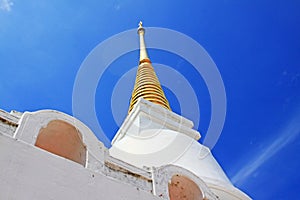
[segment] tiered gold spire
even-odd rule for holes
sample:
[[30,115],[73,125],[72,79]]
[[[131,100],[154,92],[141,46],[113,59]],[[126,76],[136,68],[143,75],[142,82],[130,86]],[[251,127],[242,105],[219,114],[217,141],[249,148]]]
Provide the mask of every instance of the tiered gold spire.
[[128,113],[133,109],[133,107],[139,98],[144,98],[144,99],[160,105],[165,108],[171,110],[169,104],[168,100],[166,98],[159,81],[153,68],[150,60],[147,54],[144,38],[145,30],[142,26],[142,22],[140,22],[139,25],[138,32],[140,40],[140,56],[139,65],[136,77],[134,89],[133,90]]

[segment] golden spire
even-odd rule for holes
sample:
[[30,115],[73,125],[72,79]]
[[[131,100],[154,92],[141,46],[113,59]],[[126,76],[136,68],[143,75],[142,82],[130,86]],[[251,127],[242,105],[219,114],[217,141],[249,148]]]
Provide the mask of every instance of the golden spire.
[[142,25],[142,22],[139,23],[138,32],[140,40],[140,56],[139,65],[137,73],[134,87],[131,98],[130,105],[128,113],[133,109],[133,107],[139,98],[144,98],[144,99],[160,105],[165,108],[171,110],[169,104],[168,100],[166,98],[159,81],[153,68],[150,60],[147,53],[144,38],[145,30]]

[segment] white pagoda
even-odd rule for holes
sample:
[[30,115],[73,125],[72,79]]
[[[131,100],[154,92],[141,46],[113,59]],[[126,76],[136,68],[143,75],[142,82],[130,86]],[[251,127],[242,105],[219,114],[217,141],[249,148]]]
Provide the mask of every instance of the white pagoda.
[[112,147],[108,149],[99,141],[91,130],[83,123],[71,116],[54,110],[45,110],[34,112],[10,112],[0,111],[0,199],[18,200],[23,199],[56,199],[91,200],[95,199],[112,200],[148,200],[152,199],[191,200],[242,200],[250,199],[247,195],[232,185],[220,166],[214,158],[209,149],[198,142],[200,138],[200,133],[193,129],[193,123],[189,120],[172,112],[147,54],[144,39],[145,30],[140,22],[138,30],[140,41],[140,57],[138,70],[127,117],[112,141]]

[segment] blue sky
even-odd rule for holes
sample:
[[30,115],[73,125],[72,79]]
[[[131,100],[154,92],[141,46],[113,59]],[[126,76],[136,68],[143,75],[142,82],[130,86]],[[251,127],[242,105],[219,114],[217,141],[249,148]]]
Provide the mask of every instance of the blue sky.
[[[84,59],[99,43],[116,34],[129,29],[136,28],[139,21],[143,20],[145,26],[168,28],[186,34],[203,46],[217,65],[225,86],[227,99],[227,110],[224,128],[217,144],[212,151],[232,181],[239,187],[255,199],[299,199],[300,195],[295,189],[300,187],[299,181],[300,175],[298,171],[300,164],[298,154],[300,147],[299,137],[300,129],[300,20],[300,1],[260,1],[256,0],[248,1],[227,0],[221,1],[143,1],[66,1],[0,0],[0,66],[1,70],[0,93],[0,108],[6,110],[33,111],[43,109],[55,109],[72,115],[72,99],[73,85],[78,71]],[[138,52],[134,51],[119,57],[105,72],[98,85],[96,96],[96,105],[97,115],[108,137],[112,138],[119,125],[114,121],[109,105],[112,91],[111,84],[116,83],[123,74],[137,65]],[[190,64],[176,55],[161,50],[149,49],[149,55],[152,61],[173,67],[186,77],[196,92],[197,98],[201,105],[200,113],[201,117],[198,129],[204,138],[208,127],[211,113],[209,93],[201,76],[196,76]],[[180,103],[174,94],[166,86],[165,90],[174,111],[180,113]],[[119,98],[120,105],[128,105],[129,99]],[[127,84],[132,84],[133,80]]]

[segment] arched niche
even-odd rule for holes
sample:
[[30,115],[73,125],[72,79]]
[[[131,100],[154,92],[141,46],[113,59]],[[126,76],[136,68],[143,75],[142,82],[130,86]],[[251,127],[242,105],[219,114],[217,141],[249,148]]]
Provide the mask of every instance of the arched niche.
[[82,137],[79,131],[72,125],[64,121],[60,120],[54,120],[49,122],[45,128],[40,129],[39,133],[36,140],[35,146],[57,155],[73,161],[82,165],[85,166],[86,160],[86,147],[82,141]]
[[171,179],[168,185],[169,199],[172,200],[203,200],[203,195],[200,189],[197,184],[188,178],[184,176],[177,174],[171,178]]

